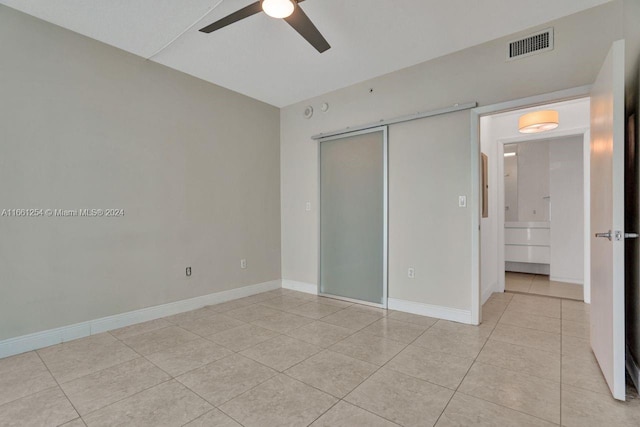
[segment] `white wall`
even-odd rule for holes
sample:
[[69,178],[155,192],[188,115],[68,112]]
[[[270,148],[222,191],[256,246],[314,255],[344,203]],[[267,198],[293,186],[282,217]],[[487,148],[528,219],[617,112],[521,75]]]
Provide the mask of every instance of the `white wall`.
[[[493,182],[491,176],[495,177],[495,185],[489,187],[490,207],[499,197],[498,187],[499,172],[498,163],[490,161],[493,156],[494,160],[499,155],[498,145],[508,143],[531,140],[531,136],[523,135],[518,132],[518,119],[522,114],[542,108],[550,108],[559,111],[560,125],[556,130],[546,132],[538,136],[538,139],[546,139],[573,133],[582,133],[589,128],[590,113],[589,98],[550,104],[543,107],[530,108],[487,116],[481,118],[481,142],[484,152],[489,153],[489,170],[490,182]],[[503,225],[500,218],[504,218],[496,212],[495,220],[483,220],[481,224],[482,229],[481,238],[482,251],[481,256],[481,285],[483,298],[487,297],[493,292],[503,292],[504,278],[504,264],[501,264],[499,253],[500,248],[496,237]],[[586,245],[589,239],[584,239]],[[589,248],[585,246],[587,253]],[[588,144],[588,139],[584,143]],[[587,216],[584,221],[588,221]]]
[[549,178],[549,145],[548,141],[533,141],[518,144],[517,169],[518,169],[517,190],[518,206],[518,221],[549,221],[549,199],[548,201],[550,183]]
[[[518,221],[519,210],[518,209],[519,204],[518,181],[518,156],[514,156],[504,157],[504,168],[503,172],[504,180],[504,199],[505,221]],[[509,151],[517,154],[517,148],[510,148]]]
[[549,154],[550,208],[551,233],[550,262],[550,280],[583,284],[584,278],[584,191],[583,150],[584,142],[582,136],[577,136],[549,141]]
[[[480,136],[481,152],[486,154],[488,158],[488,217],[481,218],[480,243],[481,262],[480,269],[481,276],[480,279],[482,294],[481,298],[483,302],[489,297],[491,293],[498,288],[497,255],[497,242],[498,238],[497,229],[498,207],[497,199],[498,173],[497,163],[504,160],[497,157],[497,146],[491,136],[493,132],[493,124],[490,116],[480,118]],[[517,206],[517,198],[515,203]]]
[[[556,46],[553,51],[516,61],[505,62],[505,46],[510,37],[481,45],[287,107],[281,111],[282,265],[283,279],[315,284],[317,279],[318,223],[318,210],[305,211],[305,201],[318,201],[317,144],[309,138],[314,134],[470,101],[476,101],[483,105],[589,84],[593,81],[612,42],[621,37],[621,3],[614,2],[550,23],[556,28]],[[399,279],[405,272],[406,260],[390,254],[389,296],[424,304],[450,304],[444,308],[470,310],[472,254],[471,240],[473,212],[456,208],[458,195],[471,193],[471,186],[477,185],[477,178],[470,175],[469,114],[458,113],[450,124],[450,134],[428,126],[437,126],[438,119],[426,119],[425,123],[434,120],[434,124],[419,124],[426,127],[423,141],[436,141],[440,162],[437,168],[430,169],[424,155],[415,148],[404,154],[401,162],[390,156],[390,175],[400,167],[414,172],[417,182],[406,188],[395,186],[392,191],[401,193],[389,196],[395,200],[426,197],[415,192],[419,186],[430,192],[432,182],[442,182],[442,191],[426,195],[454,205],[439,206],[435,209],[424,209],[422,203],[415,206],[423,215],[411,214],[395,233],[410,235],[412,230],[422,230],[425,224],[436,224],[451,231],[457,237],[445,240],[427,239],[417,242],[406,242],[405,254],[422,247],[413,255],[417,258],[416,272],[425,272],[422,280],[429,285]],[[432,262],[418,255],[427,253],[437,247],[442,257],[455,261],[442,267],[430,278]],[[437,282],[445,274],[464,283],[453,287]],[[312,119],[306,120],[302,115],[305,105],[314,105],[316,113]],[[321,113],[319,106],[326,101],[330,107],[328,113]],[[393,202],[390,206],[390,221],[398,212]],[[458,154],[460,144],[466,144],[467,154]],[[390,246],[397,251],[401,241],[390,241]],[[391,128],[390,147],[395,143]]]
[[[12,337],[280,278],[279,122],[278,109],[148,61],[0,5],[0,209],[22,208],[61,209],[96,208],[124,208],[123,218],[0,218],[0,340]],[[239,269],[240,258],[248,259],[248,269]],[[184,277],[187,265],[194,270],[191,278]]]

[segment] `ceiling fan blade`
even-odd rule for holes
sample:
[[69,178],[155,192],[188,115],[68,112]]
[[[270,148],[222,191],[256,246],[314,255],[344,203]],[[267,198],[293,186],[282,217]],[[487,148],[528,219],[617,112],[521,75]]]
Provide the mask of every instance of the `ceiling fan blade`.
[[296,6],[293,14],[283,19],[292,27],[315,48],[321,53],[331,48],[329,44],[316,27],[300,7]]
[[210,33],[224,27],[251,16],[260,12],[262,12],[261,2],[257,1],[205,27],[199,30],[201,32]]

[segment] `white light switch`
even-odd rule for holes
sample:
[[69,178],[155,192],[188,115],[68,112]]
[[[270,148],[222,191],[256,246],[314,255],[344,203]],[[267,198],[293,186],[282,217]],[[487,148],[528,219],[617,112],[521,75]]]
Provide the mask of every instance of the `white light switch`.
[[309,201],[307,201],[305,205],[305,211],[311,211],[311,202]]
[[459,207],[465,208],[466,206],[466,196],[459,196]]

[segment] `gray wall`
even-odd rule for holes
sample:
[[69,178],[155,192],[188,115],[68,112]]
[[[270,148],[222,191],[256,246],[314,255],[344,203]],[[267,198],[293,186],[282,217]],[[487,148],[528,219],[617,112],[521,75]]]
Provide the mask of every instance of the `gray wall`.
[[[279,109],[164,67],[4,7],[0,8],[0,210],[14,208],[124,208],[123,218],[0,218],[0,339],[280,278]],[[248,259],[248,269],[240,270],[240,258]],[[193,277],[185,278],[185,266],[193,267]]]
[[[623,4],[616,1],[550,23],[555,27],[556,44],[554,51],[511,62],[505,62],[505,45],[512,36],[474,47],[284,108],[281,113],[282,263],[283,279],[312,283],[317,281],[318,211],[305,212],[305,201],[316,201],[318,192],[317,169],[317,144],[310,139],[313,134],[471,101],[485,105],[592,83],[613,41],[623,37]],[[470,172],[469,113],[455,115],[448,119],[451,133],[429,128],[440,123],[424,124],[425,132],[418,138],[394,140],[394,127],[390,131],[390,238],[389,297],[464,310],[470,310],[472,254],[470,241],[473,211],[457,208],[458,195],[471,195],[471,185],[477,185]],[[417,207],[423,215],[412,214],[402,223],[403,210],[393,203],[415,196],[422,200]],[[421,140],[431,146],[440,161],[435,169],[425,162],[426,153],[415,151]],[[452,231],[456,236],[435,241],[427,234],[431,227],[425,224],[434,224]],[[412,261],[405,256],[396,257],[391,251],[401,249],[415,257],[416,279],[407,280],[407,268]],[[458,261],[444,264],[423,256],[435,247],[440,247],[440,257]],[[415,180],[405,187],[394,181],[394,172],[400,170]],[[312,105],[318,111],[310,121],[303,118],[304,105]],[[448,183],[434,189],[431,199],[420,192],[422,188],[433,189],[432,182]],[[319,108],[322,102],[328,102],[331,108],[324,115]],[[431,208],[431,202],[447,204]]]

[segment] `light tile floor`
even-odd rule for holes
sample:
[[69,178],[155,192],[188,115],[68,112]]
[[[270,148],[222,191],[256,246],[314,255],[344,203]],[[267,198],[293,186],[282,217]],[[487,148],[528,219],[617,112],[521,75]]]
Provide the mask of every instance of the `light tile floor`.
[[550,280],[549,276],[521,273],[505,272],[505,290],[511,292],[515,292],[562,298],[583,301],[584,297],[583,287],[581,285]]
[[629,402],[613,401],[588,344],[589,307],[581,302],[518,294],[494,294],[483,308],[483,325],[476,327],[398,312],[376,309],[282,289],[145,323],[0,360],[0,426],[277,426],[515,426],[640,426],[640,400],[629,388]]

